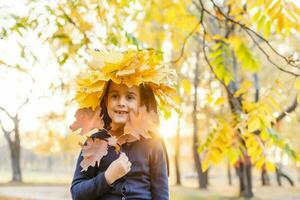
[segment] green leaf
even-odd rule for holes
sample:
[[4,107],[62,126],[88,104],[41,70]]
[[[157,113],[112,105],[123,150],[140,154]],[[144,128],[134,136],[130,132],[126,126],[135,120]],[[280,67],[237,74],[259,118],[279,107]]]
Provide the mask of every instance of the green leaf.
[[265,23],[266,17],[267,16],[262,16],[259,20],[257,25],[257,29],[260,30],[261,30]]
[[257,21],[261,16],[262,11],[260,10],[259,9],[253,17],[252,19],[254,22],[258,22]]
[[139,43],[137,39],[133,34],[126,32],[125,34],[128,41],[135,45],[138,49],[139,47]]
[[271,29],[271,22],[272,21],[268,20],[265,25],[264,28],[264,35],[267,39],[270,35]]

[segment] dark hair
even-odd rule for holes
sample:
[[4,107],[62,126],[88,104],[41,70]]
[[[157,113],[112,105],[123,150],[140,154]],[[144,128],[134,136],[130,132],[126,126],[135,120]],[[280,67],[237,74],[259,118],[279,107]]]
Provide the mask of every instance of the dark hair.
[[[149,86],[145,84],[141,84],[139,87],[141,100],[141,106],[144,105],[145,105],[148,112],[152,110],[156,113],[157,113],[157,103],[154,94],[152,90]],[[109,129],[110,128],[111,118],[109,117],[106,105],[107,97],[110,85],[111,85],[112,81],[110,80],[109,80],[106,85],[104,89],[104,92],[101,98],[100,104],[101,110],[100,116],[103,116],[104,126],[105,129]]]

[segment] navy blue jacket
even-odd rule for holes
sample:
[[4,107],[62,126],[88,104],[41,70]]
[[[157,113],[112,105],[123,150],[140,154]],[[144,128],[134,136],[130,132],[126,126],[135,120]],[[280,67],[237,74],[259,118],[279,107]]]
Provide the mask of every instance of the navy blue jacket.
[[[71,193],[74,200],[121,200],[127,199],[144,200],[148,199],[157,200],[169,200],[168,185],[168,179],[166,158],[162,140],[157,138],[153,138],[151,139],[143,139],[135,142],[123,144],[121,147],[121,151],[125,153],[132,164],[131,169],[125,176],[115,181],[112,186],[108,185],[104,175],[105,170],[107,169],[111,162],[118,158],[118,155],[113,146],[108,146],[108,154],[101,159],[100,166],[93,167],[89,167],[87,171],[80,172],[82,169],[80,163],[83,158],[80,152],[71,187]],[[94,138],[105,139],[110,136],[104,131],[100,131],[92,136]]]

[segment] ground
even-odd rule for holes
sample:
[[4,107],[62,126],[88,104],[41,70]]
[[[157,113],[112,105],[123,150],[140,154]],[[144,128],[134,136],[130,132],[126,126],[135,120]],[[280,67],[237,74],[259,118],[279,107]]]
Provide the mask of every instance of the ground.
[[[52,184],[46,185],[24,184],[2,184],[0,187],[0,200],[5,200],[3,199],[12,200],[60,200],[71,199],[68,185],[58,185]],[[199,200],[203,199],[208,200],[237,200],[242,198],[237,198],[237,191],[235,186],[225,186],[221,188],[208,188],[208,190],[199,190],[195,188],[186,187],[178,186],[170,186],[171,200]],[[254,190],[256,197],[251,200],[300,200],[300,187],[294,187],[286,186],[282,187],[274,186],[269,187],[260,187],[254,188]]]
[[[71,199],[69,188],[70,188],[70,183],[72,179],[72,175],[64,172],[60,173],[54,172],[24,172],[23,177],[25,183],[19,184],[8,182],[11,178],[10,173],[0,171],[0,200],[8,199],[9,200],[66,200]],[[195,177],[184,177],[182,180],[184,186],[174,186],[174,180],[170,179],[170,200],[241,200],[238,197],[238,181],[236,177],[233,178],[233,184],[231,187],[227,182],[226,177],[212,174],[210,177],[210,184],[207,190],[201,190],[197,189],[197,183]],[[295,174],[290,173],[295,183],[295,187],[290,186],[286,181],[283,181],[283,186],[281,187],[277,186],[275,176],[271,174],[271,181],[272,185],[267,187],[262,187],[259,178],[255,178],[253,182],[254,186],[253,191],[256,197],[250,200],[300,200],[300,183]],[[254,177],[258,177],[256,174]]]

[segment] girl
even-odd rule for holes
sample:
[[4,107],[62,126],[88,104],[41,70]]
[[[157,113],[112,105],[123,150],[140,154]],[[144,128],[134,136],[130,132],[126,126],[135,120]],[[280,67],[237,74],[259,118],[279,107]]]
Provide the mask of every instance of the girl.
[[[121,54],[116,52],[109,54],[102,52],[92,52],[93,59],[90,65],[91,69],[90,74],[78,81],[79,85],[76,99],[82,107],[76,115],[76,121],[71,127],[72,131],[81,128],[86,131],[95,128],[101,128],[98,132],[92,135],[82,147],[81,153],[78,159],[71,188],[72,198],[77,200],[86,199],[107,199],[111,200],[118,199],[145,199],[162,200],[169,199],[168,188],[168,160],[165,147],[155,128],[157,124],[157,104],[155,96],[160,100],[160,104],[170,104],[170,99],[175,89],[161,81],[157,81],[157,76],[170,80],[163,75],[170,75],[164,66],[159,65],[160,57],[154,50],[135,51],[131,50]],[[94,105],[98,101],[100,96],[100,103]],[[111,56],[116,60],[112,61]]]

